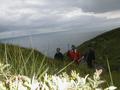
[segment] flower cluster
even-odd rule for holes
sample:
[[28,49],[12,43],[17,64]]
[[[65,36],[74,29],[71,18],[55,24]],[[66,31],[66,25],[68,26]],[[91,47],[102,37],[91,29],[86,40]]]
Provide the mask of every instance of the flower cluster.
[[51,75],[45,74],[45,75],[42,80],[37,80],[34,75],[33,78],[28,78],[30,77],[20,75],[16,76],[10,76],[7,80],[3,81],[0,81],[0,90],[114,90],[118,87],[112,86],[106,88],[102,88],[101,84],[105,82],[102,80],[100,80],[100,76],[102,72],[102,69],[98,70],[97,69],[92,78],[89,77],[89,75],[84,76],[86,77],[80,77],[79,74],[74,71],[71,72],[71,75],[69,75],[65,73],[64,73],[60,75]]
[[45,89],[46,90],[50,90],[48,89],[53,90],[114,90],[117,88],[113,86],[107,87],[109,88],[105,88],[103,89],[100,85],[105,82],[102,80],[100,80],[100,76],[102,72],[102,69],[99,70],[96,70],[96,71],[93,76],[93,78],[88,77],[89,75],[84,76],[86,77],[80,77],[78,72],[77,74],[75,71],[73,71],[71,72],[71,76],[69,76],[65,73],[61,74],[63,75],[58,76],[54,75],[55,76],[48,76],[46,73],[46,77],[45,75],[44,79],[47,84],[45,85],[43,85]]

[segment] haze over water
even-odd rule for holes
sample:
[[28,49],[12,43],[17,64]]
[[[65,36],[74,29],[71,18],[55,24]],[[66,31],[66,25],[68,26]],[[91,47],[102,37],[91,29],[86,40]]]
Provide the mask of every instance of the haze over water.
[[59,32],[49,33],[34,35],[22,37],[14,38],[0,40],[0,41],[4,43],[8,43],[21,46],[31,48],[37,49],[38,50],[44,54],[50,57],[53,57],[55,53],[57,47],[61,48],[62,53],[65,53],[69,48],[70,50],[70,45],[74,44],[75,45],[77,46],[81,44],[87,40],[88,40],[106,31],[96,31],[88,32],[72,31],[62,31],[64,32]]

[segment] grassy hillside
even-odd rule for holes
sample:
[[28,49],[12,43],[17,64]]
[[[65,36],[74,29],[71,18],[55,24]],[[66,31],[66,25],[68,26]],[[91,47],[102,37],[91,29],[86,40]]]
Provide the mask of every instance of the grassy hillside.
[[120,80],[120,28],[118,28],[113,30],[112,30],[96,37],[90,40],[85,42],[77,48],[82,52],[85,53],[87,50],[89,46],[90,46],[94,47],[96,54],[96,60],[97,64],[98,64],[105,68],[106,70],[105,74],[104,75],[105,78],[109,80],[109,74],[107,72],[107,57],[109,61],[112,74],[114,83],[120,87],[120,82],[117,80]]
[[17,46],[5,44],[0,44],[0,62],[4,64],[10,64],[10,71],[13,75],[16,74],[21,74],[29,76],[32,76],[34,72],[35,72],[39,69],[37,69],[39,65],[38,63],[41,62],[41,61],[43,58],[44,57],[43,54],[42,54],[36,50],[30,49],[25,48]]
[[[62,69],[69,74],[71,71],[72,70],[77,70],[75,71],[80,72],[81,75],[85,75],[89,73],[92,73],[90,69],[89,71],[84,65],[77,65],[77,64],[70,61],[65,58],[64,61],[56,60],[49,58],[43,55],[43,54],[36,50],[32,49],[24,48],[19,46],[4,44],[0,44],[0,62],[1,62],[5,64],[10,64],[11,68],[10,66],[10,72],[11,70],[12,74],[19,74],[26,75],[30,77],[34,76],[32,75],[34,74],[38,74],[38,77],[41,73],[45,73],[46,69],[49,74],[58,74],[56,73],[61,72]],[[94,71],[93,69],[92,71]],[[65,69],[66,68],[68,69]]]
[[103,66],[105,67],[107,66],[106,63],[106,59],[107,57],[110,63],[111,69],[114,70],[120,71],[120,66],[119,68],[120,64],[120,28],[118,28],[113,30],[112,30],[96,37],[95,38],[88,41],[84,43],[78,47],[79,50],[84,53],[88,48],[89,45],[93,46],[95,50],[96,54],[96,62],[97,62]]
[[[42,81],[48,85],[45,78],[46,78],[45,75],[47,73],[50,75],[55,75],[53,79],[61,78],[61,73],[63,71],[67,73],[67,74],[64,73],[62,77],[63,79],[67,79],[71,80],[71,79],[75,80],[76,83],[75,85],[79,85],[78,84],[76,81],[77,79],[81,84],[81,80],[78,79],[79,75],[83,77],[84,77],[88,74],[90,74],[90,76],[92,79],[91,74],[92,76],[95,71],[95,70],[88,69],[85,64],[81,64],[79,65],[70,61],[65,58],[64,61],[53,60],[53,59],[45,57],[45,56],[36,50],[30,49],[25,48],[17,46],[5,44],[0,44],[0,83],[1,81],[4,82],[0,84],[0,90],[7,90],[3,87],[7,87],[8,88],[12,86],[11,84],[3,85],[7,82],[4,80],[9,80],[14,83],[14,80],[18,80],[15,78],[19,77],[18,78],[23,80],[25,82],[24,80],[29,80],[28,78],[23,76],[23,75],[27,76],[32,80],[34,81],[33,76],[34,78],[34,74],[38,80],[41,81]],[[71,72],[72,70],[76,70],[75,71],[80,74],[76,74],[74,71],[72,74],[74,76],[71,76]],[[52,83],[51,78],[51,76],[47,76],[49,77],[48,79],[49,83]],[[104,83],[105,87],[107,87],[107,83]],[[56,75],[60,75],[59,77],[56,77]],[[87,85],[90,87],[92,87],[88,85],[90,84],[84,84]],[[23,89],[26,90],[31,90],[29,89]],[[76,88],[80,86],[75,86]],[[91,81],[87,81],[88,83]],[[104,76],[103,79],[105,80]],[[10,89],[10,90],[14,90],[13,89]],[[91,83],[93,83],[92,80]],[[18,89],[14,89],[15,90],[17,90]],[[68,74],[69,76],[66,75]],[[71,82],[70,80],[69,83]],[[96,80],[95,82],[97,82]],[[29,84],[31,84],[30,82]],[[46,90],[48,90],[47,88]],[[24,84],[23,85],[24,87]],[[55,88],[55,85],[54,86]]]
[[[76,72],[79,72],[81,76],[86,76],[84,75],[89,74],[91,75],[96,70],[91,69],[88,69],[85,63],[79,65],[70,61],[66,58],[62,61],[55,60],[44,56],[43,54],[36,50],[32,49],[25,48],[18,46],[11,45],[5,44],[0,44],[0,62],[6,64],[10,64],[10,68],[8,68],[10,72],[10,75],[25,75],[33,78],[34,74],[38,77],[39,77],[43,76],[46,72],[50,74],[59,74],[59,72],[64,71],[69,74],[70,74],[71,70],[76,70]],[[107,68],[106,57],[108,57],[112,71],[113,79],[115,83],[115,85],[119,86],[119,82],[118,79],[120,79],[118,71],[119,71],[120,59],[119,52],[120,54],[120,41],[119,43],[120,35],[120,28],[116,29],[101,35],[95,38],[84,43],[80,46],[78,48],[80,51],[84,53],[87,49],[87,48],[91,43],[94,47],[96,52],[96,62],[106,68]],[[104,81],[106,78],[108,83],[110,80],[108,71],[103,73],[103,77]],[[0,79],[4,79],[1,77],[0,75]]]

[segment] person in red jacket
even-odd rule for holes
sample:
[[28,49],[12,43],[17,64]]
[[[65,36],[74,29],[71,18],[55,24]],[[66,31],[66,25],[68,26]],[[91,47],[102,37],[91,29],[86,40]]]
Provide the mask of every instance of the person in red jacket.
[[68,55],[69,59],[74,61],[78,63],[79,64],[81,58],[81,54],[80,53],[73,44],[71,47],[72,49],[67,52],[67,57]]

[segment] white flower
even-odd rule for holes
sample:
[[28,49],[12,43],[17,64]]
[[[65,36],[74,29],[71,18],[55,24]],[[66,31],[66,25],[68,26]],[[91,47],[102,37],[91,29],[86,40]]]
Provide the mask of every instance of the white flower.
[[67,90],[68,86],[68,83],[66,79],[65,78],[61,79],[62,78],[57,78],[58,82],[58,90]]
[[41,88],[39,87],[39,83],[35,78],[35,76],[33,76],[31,86],[31,90],[35,90]]
[[111,86],[105,89],[106,90],[116,90],[118,88],[114,86]]

